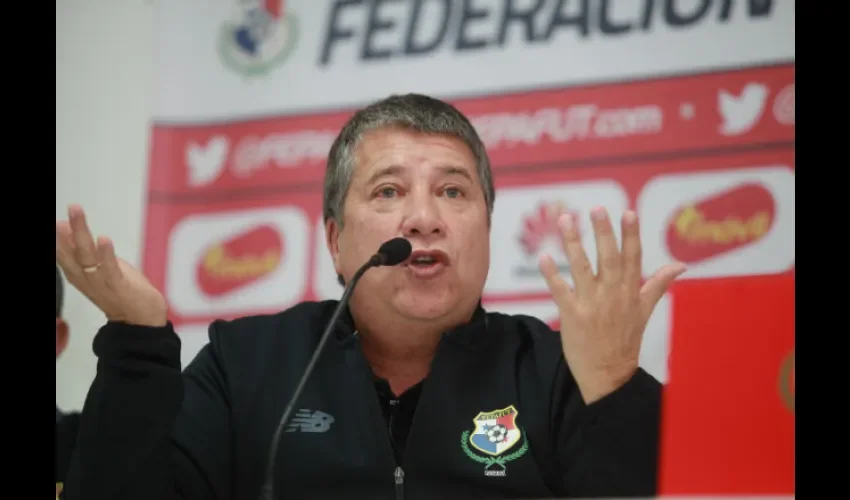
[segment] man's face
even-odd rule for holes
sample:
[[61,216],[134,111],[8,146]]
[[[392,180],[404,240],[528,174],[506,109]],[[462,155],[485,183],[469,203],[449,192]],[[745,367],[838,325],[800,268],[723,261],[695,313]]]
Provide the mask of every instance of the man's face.
[[327,223],[328,244],[337,271],[348,280],[378,249],[383,242],[398,236],[406,237],[411,243],[414,251],[412,258],[421,257],[421,263],[410,261],[399,266],[374,268],[365,274],[352,297],[354,303],[361,297],[379,301],[403,317],[415,320],[437,320],[473,306],[481,295],[489,267],[489,232],[487,210],[481,183],[476,170],[476,161],[470,149],[459,139],[438,135],[426,135],[400,129],[379,129],[366,134],[357,147],[355,168],[343,212],[344,225],[341,231],[332,220]]

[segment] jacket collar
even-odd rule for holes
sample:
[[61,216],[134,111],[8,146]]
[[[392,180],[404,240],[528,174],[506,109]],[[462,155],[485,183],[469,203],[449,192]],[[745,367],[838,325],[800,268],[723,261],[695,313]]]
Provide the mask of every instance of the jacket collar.
[[[466,345],[473,347],[477,345],[480,337],[487,330],[488,322],[487,312],[483,307],[480,298],[470,321],[451,330],[444,333],[444,338]],[[345,343],[352,341],[357,333],[356,327],[348,305],[346,305],[339,317],[334,328],[334,334],[340,342]],[[327,301],[327,314],[323,314],[324,321],[328,320],[339,302],[335,300]]]

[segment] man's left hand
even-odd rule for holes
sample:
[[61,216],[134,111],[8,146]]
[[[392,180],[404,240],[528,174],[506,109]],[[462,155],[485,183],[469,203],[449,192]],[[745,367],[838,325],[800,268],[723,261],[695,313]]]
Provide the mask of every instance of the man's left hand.
[[637,216],[633,211],[626,212],[622,219],[622,251],[618,246],[610,219],[604,208],[596,208],[590,213],[597,249],[597,271],[595,275],[582,245],[575,218],[570,214],[563,214],[559,220],[574,286],[570,286],[560,275],[556,265],[550,256],[544,255],[540,261],[540,268],[560,312],[560,332],[565,357],[586,405],[594,402],[613,392],[629,380],[638,369],[638,361],[643,334],[651,313],[674,279],[685,271],[684,265],[676,263],[664,266],[642,285],[641,244]]

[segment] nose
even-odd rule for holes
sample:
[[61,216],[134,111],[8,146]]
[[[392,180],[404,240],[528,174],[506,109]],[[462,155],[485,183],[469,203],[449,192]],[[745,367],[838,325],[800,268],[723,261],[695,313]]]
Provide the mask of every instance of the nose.
[[403,232],[405,237],[412,237],[416,236],[423,237],[433,236],[445,234],[445,226],[436,197],[431,193],[424,192],[422,193],[412,193],[408,196],[407,211],[402,227]]

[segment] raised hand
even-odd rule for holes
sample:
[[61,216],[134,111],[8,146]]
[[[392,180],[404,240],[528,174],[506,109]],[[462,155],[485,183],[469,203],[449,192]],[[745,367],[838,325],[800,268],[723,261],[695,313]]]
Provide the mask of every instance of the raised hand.
[[102,236],[95,242],[87,225],[84,212],[81,207],[72,204],[69,208],[69,221],[57,221],[56,232],[56,258],[67,280],[105,314],[108,320],[144,326],[164,326],[167,321],[167,303],[163,295],[146,279],[142,273],[115,255],[113,243],[107,238]]
[[591,264],[582,246],[575,219],[571,214],[562,215],[559,222],[574,284],[572,288],[561,276],[552,258],[546,254],[540,258],[540,269],[560,311],[560,332],[565,357],[585,402],[589,404],[612,392],[628,381],[638,368],[638,360],[643,334],[651,313],[674,279],[685,271],[684,265],[677,263],[664,266],[643,284],[639,226],[636,214],[630,211],[625,213],[622,219],[622,250],[618,247],[609,216],[602,207],[592,210],[591,217],[597,249],[597,274],[594,275]]

